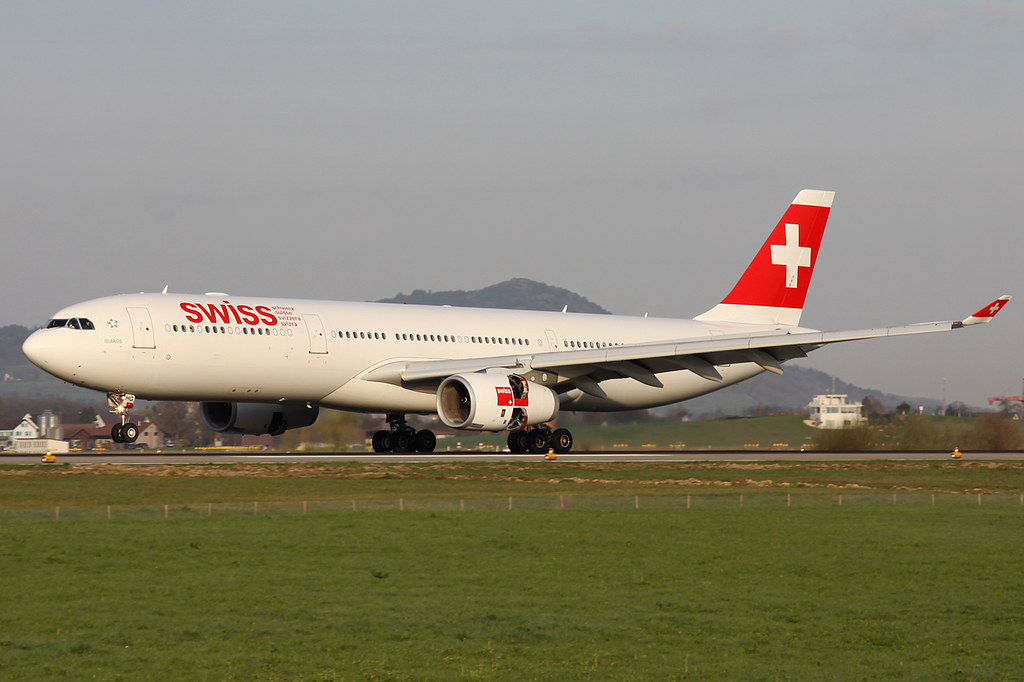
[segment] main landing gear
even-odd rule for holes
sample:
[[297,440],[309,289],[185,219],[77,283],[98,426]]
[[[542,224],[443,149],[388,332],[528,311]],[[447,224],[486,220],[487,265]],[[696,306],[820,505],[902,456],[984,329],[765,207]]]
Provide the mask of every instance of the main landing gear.
[[111,430],[111,440],[116,443],[134,443],[139,435],[139,429],[137,425],[129,421],[128,412],[134,405],[135,396],[131,394],[117,393],[108,393],[108,403],[112,412],[118,415],[120,423],[113,426]]
[[436,446],[436,436],[431,430],[416,430],[407,424],[404,414],[387,414],[387,420],[391,431],[383,430],[375,432],[371,442],[374,452],[379,453],[392,452],[396,453],[419,452],[433,452]]
[[557,454],[564,454],[571,450],[573,443],[573,437],[569,430],[562,428],[552,430],[545,425],[528,429],[516,430],[509,433],[507,441],[510,452],[515,453],[522,453],[545,454],[552,450]]

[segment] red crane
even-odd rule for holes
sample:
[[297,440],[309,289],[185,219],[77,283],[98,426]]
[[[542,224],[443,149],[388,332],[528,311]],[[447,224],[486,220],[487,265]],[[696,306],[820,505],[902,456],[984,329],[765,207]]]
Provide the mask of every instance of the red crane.
[[987,401],[991,404],[996,403],[1003,403],[1007,404],[1016,403],[1021,411],[1023,418],[1024,416],[1024,380],[1022,380],[1022,390],[1020,395],[1006,395],[991,397]]

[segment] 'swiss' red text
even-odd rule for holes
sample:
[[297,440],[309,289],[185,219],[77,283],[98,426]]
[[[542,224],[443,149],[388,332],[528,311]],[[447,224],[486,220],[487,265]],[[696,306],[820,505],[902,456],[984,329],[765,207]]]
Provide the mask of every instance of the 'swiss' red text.
[[260,305],[255,307],[243,304],[236,306],[225,300],[222,304],[204,304],[188,302],[183,302],[178,305],[186,314],[186,319],[194,323],[200,323],[207,321],[211,323],[240,324],[274,326],[278,324],[278,318],[269,307]]

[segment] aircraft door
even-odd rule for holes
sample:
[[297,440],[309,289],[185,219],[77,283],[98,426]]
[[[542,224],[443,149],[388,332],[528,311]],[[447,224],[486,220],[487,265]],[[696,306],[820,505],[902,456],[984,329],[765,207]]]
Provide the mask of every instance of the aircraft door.
[[549,329],[545,331],[549,348],[549,350],[558,350],[559,348],[558,341],[555,332]]
[[132,327],[133,337],[133,347],[138,348],[151,349],[156,347],[155,342],[155,336],[150,314],[148,308],[142,307],[129,307],[127,309]]
[[310,348],[310,354],[328,354],[326,337],[323,324],[318,315],[312,314],[302,315],[309,336]]

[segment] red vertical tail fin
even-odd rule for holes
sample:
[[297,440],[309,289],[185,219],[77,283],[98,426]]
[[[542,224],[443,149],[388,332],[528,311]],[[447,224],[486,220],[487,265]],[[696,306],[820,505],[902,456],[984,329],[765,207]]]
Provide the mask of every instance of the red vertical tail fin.
[[695,318],[702,321],[713,321],[796,326],[799,322],[821,241],[835,192],[816,190],[801,190],[730,293],[717,306]]

